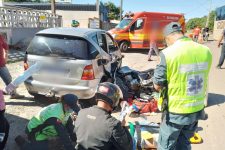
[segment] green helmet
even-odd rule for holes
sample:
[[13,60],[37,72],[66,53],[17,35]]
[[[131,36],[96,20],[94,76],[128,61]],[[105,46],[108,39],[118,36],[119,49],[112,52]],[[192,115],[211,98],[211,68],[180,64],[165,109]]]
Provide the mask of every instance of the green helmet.
[[118,86],[109,82],[103,82],[105,83],[100,83],[97,89],[96,98],[97,101],[100,100],[105,102],[109,104],[113,109],[118,106],[119,102],[119,100],[123,98],[123,96],[122,92]]

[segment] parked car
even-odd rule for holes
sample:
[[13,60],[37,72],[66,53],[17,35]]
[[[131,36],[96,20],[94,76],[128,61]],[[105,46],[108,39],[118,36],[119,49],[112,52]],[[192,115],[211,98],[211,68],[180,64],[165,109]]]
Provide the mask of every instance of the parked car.
[[114,65],[122,65],[117,60],[122,58],[121,52],[113,38],[105,31],[97,29],[68,28],[67,28],[53,28],[47,29],[38,32],[31,42],[26,51],[26,55],[24,61],[24,68],[26,69],[37,62],[44,64],[40,71],[32,75],[29,79],[25,81],[25,85],[29,93],[34,96],[44,95],[51,96],[57,96],[69,93],[74,93],[83,101],[90,100],[94,97],[96,90],[98,84],[106,80],[106,74],[111,72]]

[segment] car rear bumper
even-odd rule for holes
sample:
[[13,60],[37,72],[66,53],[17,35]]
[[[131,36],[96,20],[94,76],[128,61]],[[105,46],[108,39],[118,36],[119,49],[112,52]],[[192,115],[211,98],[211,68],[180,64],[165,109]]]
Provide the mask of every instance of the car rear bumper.
[[[58,96],[70,93],[75,94],[80,99],[89,99],[94,97],[98,83],[97,84],[98,81],[91,80],[92,83],[92,86],[87,86],[75,85],[67,85],[51,84],[42,82],[29,79],[25,81],[25,85],[28,91],[35,94],[39,94],[49,96],[54,96],[52,95]],[[94,83],[92,82],[96,82],[96,83]],[[93,86],[93,85],[97,85],[95,86]]]

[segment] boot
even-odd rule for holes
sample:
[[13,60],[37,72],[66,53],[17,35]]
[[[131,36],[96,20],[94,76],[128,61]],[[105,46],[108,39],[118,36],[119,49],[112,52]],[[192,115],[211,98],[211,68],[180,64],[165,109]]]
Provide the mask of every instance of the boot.
[[15,140],[15,141],[20,148],[21,148],[25,145],[26,141],[25,138],[24,138],[20,135],[16,137]]

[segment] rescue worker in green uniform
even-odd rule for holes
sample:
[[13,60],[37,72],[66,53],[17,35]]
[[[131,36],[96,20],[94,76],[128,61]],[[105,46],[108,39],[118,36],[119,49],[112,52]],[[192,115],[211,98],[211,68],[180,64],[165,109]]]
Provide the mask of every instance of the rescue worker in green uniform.
[[204,100],[206,99],[208,78],[209,71],[211,67],[212,59],[212,55],[209,48],[200,44],[199,44],[184,36],[182,29],[179,23],[173,22],[165,26],[164,33],[165,39],[168,47],[160,53],[160,62],[155,71],[153,79],[155,89],[162,93],[158,103],[159,107],[163,112],[163,115],[158,142],[158,150],[190,150],[191,146],[189,140],[193,136],[198,124],[198,119],[204,119]]
[[[21,148],[23,150],[49,150],[51,145],[49,144],[53,139],[57,141],[59,141],[56,139],[59,139],[61,146],[59,147],[64,147],[65,150],[74,150],[74,146],[72,144],[71,139],[73,131],[73,126],[69,132],[68,131],[66,127],[67,126],[72,126],[72,121],[68,119],[70,118],[71,114],[78,114],[78,113],[80,109],[77,104],[78,99],[76,95],[70,94],[66,94],[61,97],[61,101],[60,103],[52,104],[48,106],[43,108],[39,113],[30,120],[27,126],[26,133],[30,142],[25,142],[20,136],[15,139],[17,143]],[[77,140],[74,137],[73,138],[73,140]],[[67,124],[70,123],[70,125]]]

